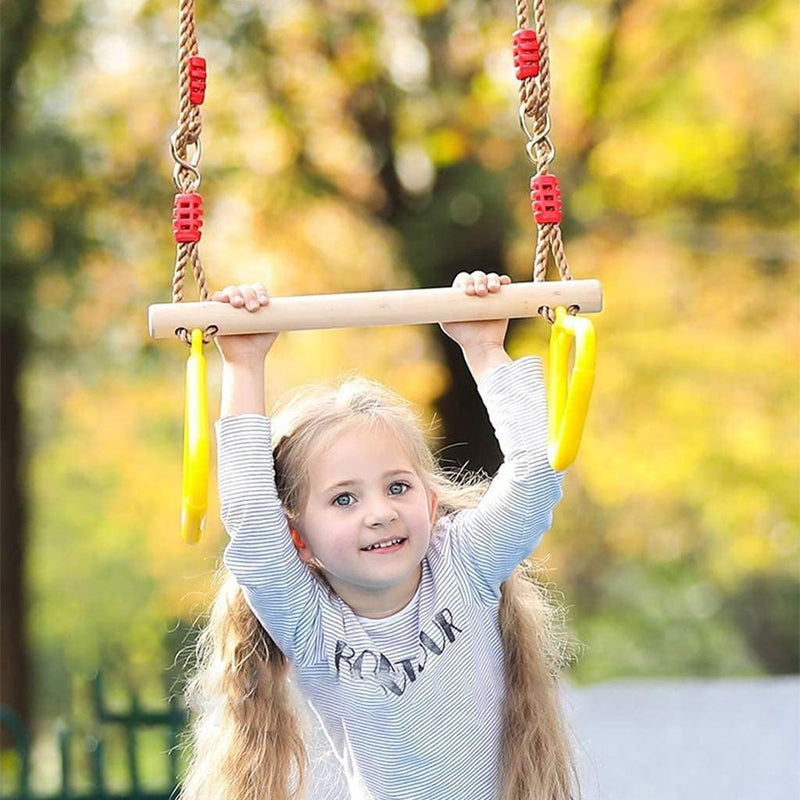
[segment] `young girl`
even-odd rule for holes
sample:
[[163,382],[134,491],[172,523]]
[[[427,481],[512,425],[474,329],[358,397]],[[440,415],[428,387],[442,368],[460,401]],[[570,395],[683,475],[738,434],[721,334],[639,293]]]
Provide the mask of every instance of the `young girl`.
[[[282,800],[306,796],[307,755],[288,682],[295,683],[343,768],[352,798],[384,800],[569,800],[575,774],[557,696],[557,673],[564,653],[563,640],[553,635],[553,611],[542,589],[522,576],[519,565],[540,542],[561,494],[561,477],[548,466],[545,397],[540,360],[531,357],[512,362],[503,347],[508,320],[446,324],[442,329],[459,344],[486,406],[505,459],[490,487],[448,479],[436,465],[414,413],[394,394],[362,379],[345,382],[337,391],[298,397],[271,421],[264,414],[264,362],[276,334],[219,337],[223,363],[222,411],[217,431],[222,519],[230,536],[223,560],[231,575],[218,596],[199,646],[199,668],[192,685],[194,756],[183,790],[185,800]],[[259,285],[226,289],[214,298],[253,311],[269,303],[267,292]],[[502,290],[509,278],[477,272],[455,279],[467,294],[482,296]]]

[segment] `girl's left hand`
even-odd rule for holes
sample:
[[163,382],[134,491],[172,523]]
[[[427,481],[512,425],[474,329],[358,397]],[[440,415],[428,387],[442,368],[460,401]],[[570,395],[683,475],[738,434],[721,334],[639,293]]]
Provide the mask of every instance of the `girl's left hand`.
[[[446,323],[441,324],[442,330],[464,350],[503,347],[508,324],[508,319]],[[511,283],[510,276],[476,270],[471,273],[461,272],[455,278],[452,286],[462,288],[467,295],[481,297],[501,291],[501,287]]]
[[[263,334],[249,334],[218,336],[215,340],[224,361],[231,363],[238,362],[253,361],[263,368],[263,361],[277,337],[278,333],[267,333]],[[270,299],[266,288],[260,283],[249,285],[230,285],[212,296],[212,301],[228,303],[235,308],[243,308],[252,313],[268,305]]]

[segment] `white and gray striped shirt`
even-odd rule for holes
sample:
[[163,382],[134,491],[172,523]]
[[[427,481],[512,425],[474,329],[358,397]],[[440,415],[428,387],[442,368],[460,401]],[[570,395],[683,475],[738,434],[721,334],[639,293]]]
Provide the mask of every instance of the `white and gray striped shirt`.
[[479,506],[440,520],[423,563],[421,583],[412,601],[396,615],[382,619],[359,618],[341,599],[330,593],[296,555],[274,486],[269,419],[254,414],[229,417],[218,422],[221,516],[231,538],[223,559],[237,579],[254,613],[294,665],[298,685],[320,722],[347,776],[352,798],[381,800],[495,800],[500,794],[498,775],[504,693],[504,664],[498,618],[501,584],[540,541],[551,524],[553,508],[561,497],[561,475],[552,471],[547,458],[547,416],[541,361],[530,356],[495,368],[478,384],[505,459]]

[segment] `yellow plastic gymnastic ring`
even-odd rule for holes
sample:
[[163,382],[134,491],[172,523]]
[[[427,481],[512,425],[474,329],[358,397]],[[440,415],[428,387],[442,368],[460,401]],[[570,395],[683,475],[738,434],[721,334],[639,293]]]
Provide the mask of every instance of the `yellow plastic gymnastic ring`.
[[[596,339],[593,325],[587,318],[569,315],[564,307],[556,307],[555,312],[555,321],[551,329],[548,397],[549,413],[549,443],[548,454],[552,467],[557,470],[566,469],[575,459],[580,443],[588,410],[595,374],[596,352]],[[570,355],[574,343],[574,363],[570,372]]]
[[208,416],[206,386],[206,364],[203,352],[203,330],[193,329],[191,333],[191,347],[186,369],[184,433],[181,531],[183,539],[190,544],[199,542],[203,532],[208,503],[209,452]]

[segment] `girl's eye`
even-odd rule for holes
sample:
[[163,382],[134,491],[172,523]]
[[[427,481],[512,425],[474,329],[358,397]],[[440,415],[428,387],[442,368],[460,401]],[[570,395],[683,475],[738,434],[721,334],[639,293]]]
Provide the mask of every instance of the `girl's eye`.
[[355,500],[352,494],[348,493],[343,493],[334,497],[332,503],[333,505],[341,507],[346,507],[352,504]]
[[403,494],[408,491],[410,487],[408,483],[398,481],[393,483],[389,487],[389,495],[399,495]]

